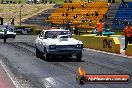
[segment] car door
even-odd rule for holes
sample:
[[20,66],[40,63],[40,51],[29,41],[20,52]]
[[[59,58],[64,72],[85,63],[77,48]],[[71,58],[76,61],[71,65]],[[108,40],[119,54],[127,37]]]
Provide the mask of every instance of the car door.
[[43,51],[42,47],[43,49],[43,42],[44,36],[44,32],[43,31],[39,34],[38,41],[38,46],[37,46],[40,51]]
[[39,47],[42,53],[43,51],[44,53],[44,47],[46,47],[46,43],[45,45],[46,40],[45,37],[46,39],[45,33],[47,33],[43,31],[41,34],[40,39],[39,45],[40,43]]

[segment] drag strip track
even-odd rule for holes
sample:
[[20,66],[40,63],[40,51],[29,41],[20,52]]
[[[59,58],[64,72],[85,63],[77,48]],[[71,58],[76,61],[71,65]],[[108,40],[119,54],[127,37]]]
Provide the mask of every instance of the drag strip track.
[[[85,61],[79,62],[76,62],[76,60],[73,58],[62,58],[64,59],[60,58],[62,59],[57,61],[61,61],[61,63],[57,62],[56,58],[53,58],[56,60],[52,60],[48,62],[50,63],[63,68],[68,70],[69,69],[71,72],[76,73],[74,68],[73,70],[72,70],[66,67],[69,67],[65,64],[71,65],[73,67],[74,66],[78,67],[82,65],[83,64],[84,64],[88,65],[87,61],[88,62],[93,65],[99,66],[103,68],[105,65],[105,69],[106,67],[107,69],[115,71],[115,72],[125,74],[127,71],[127,73],[131,73],[132,74],[130,70],[125,66],[120,64],[114,63],[110,60],[108,59],[103,58],[103,60],[101,59],[96,58],[96,60],[95,61],[91,60],[88,59],[90,58],[85,59]],[[29,52],[28,53],[30,52],[31,55],[35,55],[35,47],[26,43],[10,43],[8,44],[15,46],[13,47],[19,48],[25,52]],[[118,67],[118,69],[110,68],[112,67],[107,66],[108,64],[108,63],[113,66]],[[95,58],[95,56],[90,56],[91,58]],[[32,50],[31,52],[31,48],[33,48]],[[107,64],[107,65],[105,64],[106,62]],[[43,59],[42,57],[41,59]],[[74,63],[75,61],[76,63]],[[130,64],[132,64],[131,62]],[[119,68],[120,66],[120,70]],[[71,60],[68,60],[69,59]],[[87,63],[84,63],[85,62]],[[128,70],[125,70],[126,69]]]
[[66,58],[52,58],[54,59],[47,62],[48,61],[43,60],[43,58],[36,58],[35,53],[35,49],[34,45],[27,42],[11,42],[6,44],[0,43],[0,54],[7,58],[13,66],[19,73],[26,75],[31,78],[36,82],[38,82],[38,84],[43,85],[40,87],[55,88],[126,88],[130,88],[132,87],[132,83],[128,84],[120,84],[122,85],[116,84],[87,84],[83,86],[78,85],[76,82],[76,76],[77,70],[79,66],[83,66],[89,74],[107,74],[105,73],[112,74],[124,74],[124,73],[132,75],[132,70],[131,66],[132,62],[132,59],[123,57],[115,56],[110,55],[106,54],[99,53],[86,50],[84,50],[83,54],[83,58],[81,62],[77,62],[74,58],[64,57]]
[[[68,65],[77,66],[81,66],[81,64],[85,64],[88,65],[87,61],[88,62],[92,64],[95,65],[97,65],[103,67],[110,69],[115,71],[116,72],[124,74],[127,72],[127,73],[131,73],[132,74],[131,69],[132,71],[132,68],[127,68],[126,64],[127,65],[131,66],[130,65],[132,64],[130,61],[128,65],[128,63],[124,64],[118,64],[118,61],[117,63],[113,63],[112,59],[111,58],[107,59],[107,57],[105,58],[104,56],[100,58],[102,58],[102,59],[94,57],[96,56],[91,54],[89,55],[91,55],[90,58],[94,59],[94,58],[97,60],[90,60],[90,59],[86,57],[85,61],[84,62],[84,59],[82,62],[76,62],[76,60],[73,58],[64,58],[60,60],[58,60],[59,62],[57,62],[58,61],[54,58],[56,60],[52,60],[48,62],[51,63],[52,63],[55,65],[58,65],[64,67],[63,65],[68,64]],[[35,47],[34,46],[27,43],[22,43],[24,42],[20,43],[13,43],[15,44],[11,43],[10,42],[10,46],[11,44],[15,47],[17,47],[21,48],[21,50],[30,52],[31,53],[33,54],[31,55],[35,55]],[[108,65],[108,64],[113,66],[118,67],[118,71],[116,68],[116,70],[113,68],[108,67],[110,66],[105,66],[107,64]],[[31,52],[31,48],[33,48],[32,50]],[[54,63],[52,62],[56,62],[57,63]],[[62,62],[60,63],[59,63],[60,61]],[[86,62],[87,63],[83,63],[85,62]],[[76,63],[74,63],[75,61]],[[119,68],[120,66],[120,70]],[[69,59],[71,60],[68,60]],[[125,70],[126,69],[128,70]]]

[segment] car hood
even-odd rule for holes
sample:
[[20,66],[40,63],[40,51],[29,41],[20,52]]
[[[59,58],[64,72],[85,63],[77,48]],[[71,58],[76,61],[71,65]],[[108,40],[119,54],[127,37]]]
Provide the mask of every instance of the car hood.
[[13,32],[8,32],[7,30],[7,34],[17,34]]
[[62,38],[50,39],[51,38],[48,39],[42,40],[46,42],[44,43],[47,43],[49,45],[55,44],[56,45],[70,45],[83,44],[82,42],[73,38]]

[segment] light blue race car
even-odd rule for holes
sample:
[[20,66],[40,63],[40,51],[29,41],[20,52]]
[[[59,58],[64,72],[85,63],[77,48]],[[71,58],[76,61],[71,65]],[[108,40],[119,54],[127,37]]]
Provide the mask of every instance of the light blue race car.
[[116,32],[112,32],[111,29],[103,28],[102,35],[107,36],[114,35],[115,33]]
[[[113,31],[109,28],[103,28],[102,35],[107,36],[114,35],[115,33],[116,32],[111,32]],[[97,34],[97,29],[94,29],[92,32],[92,33]]]

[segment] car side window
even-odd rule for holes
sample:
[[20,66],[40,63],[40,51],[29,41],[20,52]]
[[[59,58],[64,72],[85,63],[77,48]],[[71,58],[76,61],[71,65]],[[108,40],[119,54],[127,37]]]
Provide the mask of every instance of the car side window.
[[45,40],[47,37],[48,39],[50,35],[49,32],[45,32]]
[[42,31],[39,35],[40,40],[41,39],[44,38],[44,32]]

